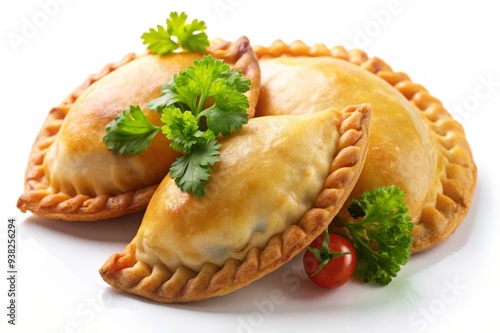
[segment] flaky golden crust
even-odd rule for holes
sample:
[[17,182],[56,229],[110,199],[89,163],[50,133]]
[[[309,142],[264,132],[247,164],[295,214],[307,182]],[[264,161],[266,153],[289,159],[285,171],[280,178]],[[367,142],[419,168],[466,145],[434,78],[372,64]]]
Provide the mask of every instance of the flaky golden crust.
[[93,220],[110,218],[117,216],[117,212],[124,212],[120,216],[138,211],[143,208],[156,189],[156,185],[137,191],[133,191],[115,196],[101,195],[94,197],[83,195],[72,196],[62,193],[52,193],[48,190],[47,185],[44,181],[45,174],[43,163],[46,153],[55,140],[62,124],[70,108],[80,95],[84,92],[94,83],[118,68],[142,56],[130,53],[119,62],[108,64],[99,72],[88,77],[85,81],[63,100],[60,105],[51,109],[32,147],[25,175],[25,192],[18,198],[17,207],[23,212],[30,211],[35,214],[54,219],[71,220]]
[[343,47],[339,46],[330,48],[323,44],[309,46],[299,40],[289,44],[277,40],[269,46],[254,46],[254,50],[259,59],[265,59],[279,57],[284,55],[291,56],[332,57],[350,62],[378,76],[394,87],[398,91],[410,102],[424,119],[429,131],[439,145],[439,154],[445,164],[439,180],[440,187],[436,192],[435,196],[422,210],[418,221],[414,221],[414,227],[412,232],[414,240],[412,253],[423,251],[439,243],[451,235],[461,223],[469,209],[476,184],[477,176],[477,168],[462,126],[448,113],[440,101],[429,93],[422,85],[413,82],[405,73],[393,71],[390,66],[376,56],[371,58],[363,51],[355,49],[348,51]]
[[[44,166],[45,156],[56,139],[66,116],[77,99],[88,90],[90,86],[115,70],[130,62],[150,54],[147,52],[140,55],[131,53],[118,62],[106,65],[99,73],[91,75],[87,80],[63,100],[61,104],[50,111],[32,147],[25,175],[25,192],[18,198],[17,207],[23,212],[30,211],[37,215],[49,218],[71,221],[89,221],[119,217],[145,209],[158,184],[120,193],[90,195],[83,193],[69,194],[62,191],[54,193],[47,182]],[[224,60],[234,68],[242,71],[244,76],[252,80],[251,88],[248,94],[250,106],[247,111],[250,118],[254,115],[260,89],[260,69],[255,55],[246,36],[241,38],[235,42],[230,42],[219,40],[212,42],[208,49],[207,53]]]
[[182,266],[171,272],[160,262],[152,267],[144,262],[137,260],[135,240],[130,243],[122,253],[111,256],[100,270],[101,277],[112,286],[120,290],[135,294],[160,302],[168,303],[175,302],[189,302],[223,295],[247,285],[278,268],[296,255],[312,242],[328,225],[346,200],[361,172],[365,160],[369,134],[370,109],[368,105],[347,107],[342,114],[342,121],[339,130],[340,137],[337,146],[337,153],[334,157],[322,190],[316,199],[312,208],[304,214],[300,220],[286,228],[282,233],[274,235],[264,248],[251,248],[243,260],[229,259],[220,267],[210,263],[205,263],[198,272]]

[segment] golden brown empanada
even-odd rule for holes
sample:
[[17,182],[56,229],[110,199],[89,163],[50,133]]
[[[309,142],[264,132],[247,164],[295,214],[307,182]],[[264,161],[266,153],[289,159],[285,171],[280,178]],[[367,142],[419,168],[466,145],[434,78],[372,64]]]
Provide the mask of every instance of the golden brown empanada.
[[[369,103],[373,110],[369,150],[365,167],[350,197],[356,198],[365,191],[384,185],[397,185],[406,192],[406,201],[414,226],[412,233],[414,238],[413,252],[422,251],[440,242],[453,233],[468,211],[476,183],[477,170],[462,126],[450,116],[438,99],[430,95],[424,87],[411,81],[406,74],[394,71],[384,62],[377,58],[370,58],[361,50],[346,51],[343,47],[327,48],[323,43],[309,47],[299,40],[289,45],[279,40],[268,47],[254,46],[255,51],[260,60],[262,84],[256,116],[283,114],[300,114],[323,110],[327,106],[338,108],[357,103]],[[345,219],[349,218],[347,208],[350,198],[338,215]]]
[[[160,113],[146,109],[145,104],[160,95],[161,86],[175,74],[193,64],[193,60],[200,60],[204,54],[198,53],[180,52],[163,56],[130,54],[118,63],[108,65],[99,73],[91,76],[60,105],[51,110],[33,146],[25,176],[25,193],[20,196],[17,206],[24,212],[28,210],[38,215],[65,220],[95,220],[121,216],[144,209],[158,185],[165,176],[177,155],[169,146],[168,140],[163,135],[157,135],[148,150],[137,156],[115,155],[108,150],[103,140],[106,125],[119,113],[133,105],[140,105],[147,118],[155,125],[160,124]],[[260,88],[260,72],[258,62],[247,38],[243,37],[234,43],[218,40],[208,48],[208,53],[227,62],[232,68],[241,70],[244,76],[251,80],[251,89],[247,94],[250,106],[248,110],[249,117],[253,117]]]
[[361,171],[367,150],[370,109],[368,105],[347,107],[342,113],[331,109],[305,115],[253,118],[241,129],[221,139],[220,162],[214,164],[204,197],[198,197],[181,191],[169,176],[164,179],[148,205],[138,233],[122,253],[111,256],[100,270],[102,278],[115,288],[161,302],[187,302],[225,294],[251,283],[285,263],[311,243],[328,225],[350,193]]

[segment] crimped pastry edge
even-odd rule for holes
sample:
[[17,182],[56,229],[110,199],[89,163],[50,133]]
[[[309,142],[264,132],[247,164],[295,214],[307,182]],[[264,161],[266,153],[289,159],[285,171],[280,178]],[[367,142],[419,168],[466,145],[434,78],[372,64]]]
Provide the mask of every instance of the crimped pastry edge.
[[[47,218],[69,221],[92,221],[113,218],[144,210],[159,184],[157,184],[115,195],[104,194],[96,196],[81,194],[70,196],[64,193],[51,193],[44,181],[45,172],[43,166],[44,158],[50,147],[54,142],[65,118],[71,107],[77,99],[81,95],[94,83],[118,68],[134,60],[151,53],[147,51],[142,54],[129,53],[118,62],[107,64],[100,72],[91,75],[56,107],[51,109],[33,144],[25,173],[25,180],[24,193],[18,198],[17,207],[24,213],[28,211]],[[217,58],[222,59],[231,64],[233,68],[241,70],[243,74],[252,80],[252,87],[247,95],[251,104],[247,111],[250,117],[254,116],[260,88],[260,68],[255,54],[247,37],[240,37],[236,42],[230,42],[219,39],[213,40],[206,52]]]
[[440,243],[451,235],[462,222],[469,210],[477,180],[477,167],[474,161],[471,149],[462,126],[444,107],[440,100],[430,94],[423,85],[413,82],[405,72],[395,72],[388,64],[378,57],[369,57],[366,52],[358,49],[348,50],[342,46],[328,47],[324,44],[320,43],[310,46],[299,40],[288,44],[281,40],[276,40],[268,46],[254,45],[254,51],[259,59],[273,58],[286,55],[290,56],[331,57],[352,63],[378,76],[398,90],[415,108],[422,115],[440,147],[440,151],[445,161],[444,174],[440,179],[442,191],[437,193],[432,205],[424,207],[419,221],[415,223],[412,232],[413,240],[412,253],[424,251]]
[[351,192],[360,174],[366,158],[369,136],[369,124],[372,108],[367,104],[345,107],[342,113],[343,117],[339,132],[338,151],[333,160],[322,190],[315,202],[313,208],[306,212],[298,222],[287,227],[283,233],[273,236],[263,249],[251,248],[244,260],[228,259],[222,267],[209,263],[204,264],[198,273],[182,266],[171,272],[162,264],[157,264],[152,267],[144,262],[135,260],[135,239],[130,242],[122,253],[112,255],[105,263],[99,271],[102,278],[109,284],[119,290],[138,295],[161,303],[188,302],[224,295],[251,283],[276,269],[291,259],[311,243],[329,224]]

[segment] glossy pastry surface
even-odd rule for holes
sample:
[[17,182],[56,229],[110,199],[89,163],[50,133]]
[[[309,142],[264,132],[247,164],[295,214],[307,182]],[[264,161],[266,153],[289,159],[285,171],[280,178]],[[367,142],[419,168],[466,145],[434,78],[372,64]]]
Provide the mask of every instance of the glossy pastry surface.
[[370,111],[369,105],[349,106],[341,112],[330,109],[303,115],[273,116],[254,118],[241,129],[222,139],[221,160],[214,165],[204,196],[198,197],[181,191],[169,176],[164,179],[149,204],[137,234],[122,253],[111,256],[100,270],[103,279],[116,288],[161,302],[187,302],[222,295],[247,285],[279,267],[302,250],[325,229],[341,207],[359,176],[366,156]]
[[[321,44],[310,47],[299,41],[288,45],[279,40],[267,47],[255,47],[261,65],[262,87],[256,115],[261,116],[276,114],[302,114],[320,110],[326,105],[341,108],[354,103],[369,103],[372,108],[370,142],[366,165],[350,197],[357,198],[365,191],[381,186],[398,185],[406,194],[405,200],[414,224],[414,252],[422,251],[440,242],[449,236],[461,222],[468,210],[476,182],[477,171],[461,125],[452,118],[437,99],[431,96],[424,87],[412,82],[406,74],[394,71],[384,62],[378,58],[369,58],[363,51],[355,50],[348,52],[341,47],[330,49]],[[347,203],[338,216],[349,219]]]

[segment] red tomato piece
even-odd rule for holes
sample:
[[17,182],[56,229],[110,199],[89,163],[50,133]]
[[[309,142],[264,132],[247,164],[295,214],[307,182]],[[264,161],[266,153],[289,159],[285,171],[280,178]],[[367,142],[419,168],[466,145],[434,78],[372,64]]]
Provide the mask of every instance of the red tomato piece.
[[[351,242],[347,239],[336,234],[329,234],[326,229],[325,232],[314,240],[305,252],[303,259],[303,265],[306,272],[313,282],[319,286],[325,288],[337,288],[343,285],[350,280],[354,273],[357,262],[357,258],[355,250]],[[327,242],[324,241],[326,234],[328,237]]]

